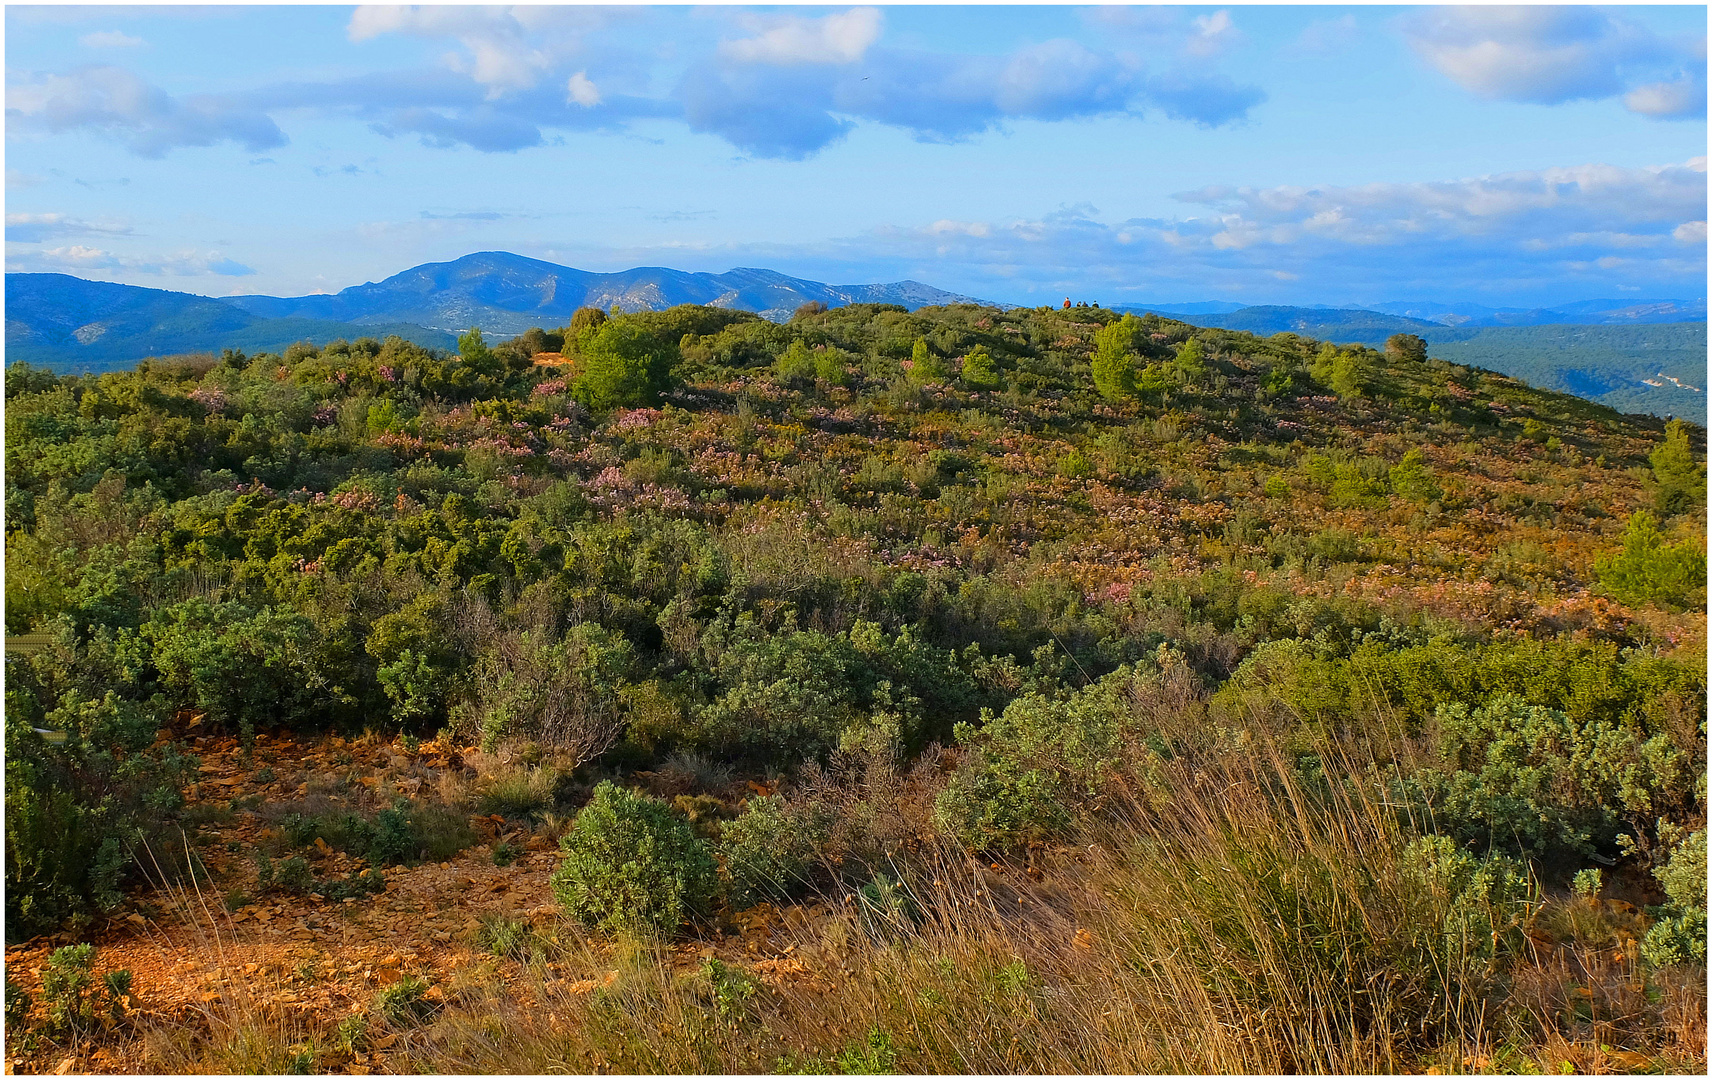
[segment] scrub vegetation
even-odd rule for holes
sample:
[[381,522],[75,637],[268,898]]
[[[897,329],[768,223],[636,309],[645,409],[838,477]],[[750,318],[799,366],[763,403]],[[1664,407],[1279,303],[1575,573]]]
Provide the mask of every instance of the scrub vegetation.
[[[145,361],[133,371],[61,377],[19,364],[6,369],[6,628],[6,726],[7,1055],[19,1070],[169,1071],[1076,1072],[1705,1071],[1705,430],[1612,410],[1438,358],[1416,337],[1374,351],[1099,310],[807,305],[786,324],[710,307],[602,314],[491,345],[473,330],[449,354],[394,338]],[[216,991],[151,956],[193,939]],[[229,969],[252,943],[294,956]]]

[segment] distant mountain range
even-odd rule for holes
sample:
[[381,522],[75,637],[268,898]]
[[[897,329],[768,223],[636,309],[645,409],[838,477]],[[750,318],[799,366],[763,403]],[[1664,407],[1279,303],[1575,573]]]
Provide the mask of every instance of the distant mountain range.
[[296,341],[398,335],[428,347],[454,348],[456,334],[474,325],[500,339],[537,326],[564,326],[580,306],[631,311],[693,303],[747,310],[781,321],[803,303],[893,303],[909,308],[981,301],[912,281],[864,285],[828,285],[761,269],[739,269],[718,275],[649,267],[602,275],[501,252],[482,252],[450,262],[420,265],[377,283],[367,283],[330,294],[283,298],[259,295],[216,298],[81,279],[61,274],[6,274],[6,361],[25,361],[64,370],[111,370],[153,355],[232,348],[277,351]]
[[404,322],[457,333],[473,325],[493,334],[512,335],[536,326],[551,327],[566,324],[577,309],[586,306],[627,311],[660,309],[681,304],[698,304],[751,311],[781,321],[803,303],[818,301],[833,307],[855,303],[894,303],[910,308],[982,301],[911,281],[865,285],[828,285],[762,269],[739,268],[720,275],[647,267],[607,274],[589,272],[502,252],[479,252],[448,263],[423,264],[380,282],[347,288],[336,294],[283,298],[239,295],[225,301],[265,318],[303,317],[355,323]]
[[[635,311],[689,303],[728,307],[783,321],[801,304],[891,303],[914,309],[960,303],[997,305],[909,280],[887,284],[831,285],[749,267],[711,275],[648,266],[611,274],[594,273],[503,252],[478,252],[450,262],[423,264],[386,279],[324,294],[284,298],[258,295],[218,298],[86,280],[59,274],[6,274],[6,362],[26,361],[63,371],[100,371],[126,367],[145,357],[231,348],[276,352],[297,341],[398,335],[428,347],[453,349],[456,334],[473,325],[495,338],[566,324],[580,306]],[[1370,309],[1242,305],[1226,301],[1120,306],[1118,310],[1151,311],[1191,323],[1268,335],[1283,332],[1329,341],[1378,345],[1395,332],[1418,333],[1441,357],[1482,366],[1632,411],[1669,412],[1705,421],[1705,300],[1593,300],[1537,310],[1416,302],[1381,303]]]
[[[1504,326],[1566,325],[1632,325],[1702,321],[1707,317],[1706,300],[1629,300],[1607,299],[1583,301],[1549,308],[1492,308],[1474,304],[1447,304],[1417,301],[1379,303],[1364,308],[1324,306],[1253,306],[1221,301],[1118,306],[1118,310],[1154,312],[1172,317],[1192,317],[1201,324],[1261,333],[1294,332],[1307,336],[1327,337],[1315,331],[1317,327],[1366,327],[1371,334],[1384,327],[1393,327],[1386,333],[1408,332],[1424,323],[1431,327],[1474,328]],[[1394,322],[1373,316],[1385,316],[1400,320]]]

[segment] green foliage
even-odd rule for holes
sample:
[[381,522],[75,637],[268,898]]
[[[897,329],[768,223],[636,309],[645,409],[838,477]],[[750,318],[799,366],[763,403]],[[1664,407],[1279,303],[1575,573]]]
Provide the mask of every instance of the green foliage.
[[948,376],[948,370],[943,360],[933,352],[924,338],[918,338],[912,347],[909,375],[911,382],[918,384],[940,383],[945,381]]
[[412,975],[403,977],[381,990],[376,999],[375,1009],[391,1024],[398,1027],[410,1027],[420,1025],[433,1015],[437,1008],[437,1003],[428,997],[430,985],[421,977]]
[[1705,964],[1707,957],[1707,875],[1706,830],[1700,829],[1679,842],[1664,865],[1655,868],[1654,874],[1664,888],[1668,901],[1641,944],[1642,955],[1655,966],[1690,963]]
[[567,328],[566,340],[573,343],[580,340],[584,332],[599,329],[608,319],[607,313],[598,307],[587,306],[576,309]]
[[775,373],[782,382],[791,383],[800,383],[814,378],[816,374],[816,363],[815,358],[801,339],[794,339],[784,352],[780,354],[774,365]]
[[28,1027],[33,1000],[28,991],[7,973],[4,980],[4,1019],[7,1032],[14,1035],[22,1034]]
[[1706,557],[1703,540],[1687,540],[1667,544],[1658,526],[1658,521],[1645,511],[1637,511],[1630,519],[1624,532],[1620,551],[1601,556],[1595,563],[1595,574],[1601,584],[1617,599],[1633,605],[1658,604],[1672,606],[1699,606],[1705,602]]
[[1524,931],[1538,902],[1537,891],[1522,864],[1499,854],[1480,857],[1458,847],[1448,836],[1427,836],[1413,842],[1402,854],[1404,872],[1436,902],[1434,906],[1445,913],[1439,929],[1445,971],[1488,967],[1500,957],[1526,948]]
[[984,347],[977,347],[964,356],[961,371],[961,378],[969,386],[976,389],[990,389],[1002,383],[1000,373],[992,355]]
[[250,737],[257,728],[276,724],[303,725],[311,715],[325,708],[327,686],[317,654],[318,635],[312,622],[295,610],[272,608],[255,611],[236,603],[214,605],[196,598],[158,611],[143,631],[153,645],[153,663],[160,673],[162,685],[179,705],[203,711],[210,718]]
[[847,1047],[839,1056],[836,1062],[838,1071],[847,1075],[892,1075],[897,1073],[897,1051],[891,1035],[878,1027],[870,1030],[864,1039]]
[[[180,786],[196,768],[196,759],[180,756],[172,746],[153,747],[159,707],[125,700],[109,689],[99,698],[85,698],[78,689],[65,689],[54,709],[42,714],[24,673],[10,665],[6,715],[6,883],[8,935],[27,936],[52,929],[69,919],[77,928],[119,904],[121,880],[135,844],[181,804]],[[50,743],[32,729],[36,726],[65,735],[63,741]],[[169,851],[158,856],[172,865]]]
[[1666,516],[1684,512],[1706,498],[1706,471],[1704,465],[1695,460],[1684,425],[1678,418],[1667,422],[1665,439],[1650,454],[1650,462],[1658,487],[1656,499],[1659,512]]
[[599,410],[654,404],[668,386],[672,369],[678,359],[678,347],[658,337],[641,320],[626,316],[609,320],[595,328],[584,331],[578,338],[578,347],[583,359],[582,371],[572,386],[573,397],[586,407]]
[[716,891],[715,864],[703,840],[662,801],[603,781],[560,842],[565,858],[550,880],[555,895],[571,916],[600,929],[651,935],[672,935],[686,918],[704,911]]
[[1203,348],[1198,338],[1190,338],[1180,346],[1172,363],[1175,370],[1186,382],[1195,383],[1207,373]]
[[458,338],[458,353],[466,363],[479,364],[491,358],[492,352],[485,343],[481,330],[472,326]]
[[1090,362],[1095,388],[1106,400],[1117,402],[1132,397],[1139,391],[1134,356],[1136,340],[1141,331],[1140,321],[1133,316],[1127,314],[1119,320],[1102,327],[1095,335],[1095,350]]
[[41,975],[41,991],[49,1028],[57,1035],[75,1038],[87,1035],[106,1019],[118,1020],[123,1016],[131,986],[131,973],[127,970],[110,970],[98,982],[94,974],[96,949],[92,942],[58,948],[51,953]]
[[1121,764],[1121,751],[1130,721],[1124,693],[1139,682],[1132,669],[1121,668],[1099,682],[1067,696],[1043,692],[1027,693],[1011,702],[998,717],[983,711],[980,727],[960,723],[955,735],[968,750],[955,776],[936,801],[935,820],[944,831],[976,850],[999,848],[1060,835],[1082,814],[1096,810]]
[[1411,448],[1389,472],[1390,486],[1395,493],[1411,502],[1426,503],[1439,499],[1442,494],[1424,454],[1417,448]]
[[527,921],[510,917],[502,913],[494,912],[482,915],[476,931],[476,944],[496,956],[507,959],[522,960],[536,959],[543,955],[543,945],[537,938]]
[[1427,361],[1428,346],[1426,341],[1417,335],[1406,333],[1397,333],[1387,338],[1384,344],[1384,351],[1387,358],[1394,362],[1406,362],[1419,363]]
[[1578,721],[1558,710],[1525,704],[1521,698],[1505,693],[1476,709],[1458,703],[1438,708],[1435,744],[1444,765],[1412,772],[1402,786],[1412,802],[1426,812],[1439,830],[1484,849],[1512,850],[1526,855],[1583,855],[1613,846],[1625,821],[1650,820],[1681,802],[1691,788],[1691,761],[1663,734],[1647,738],[1625,725],[1597,719]]
[[805,888],[811,868],[829,834],[829,814],[812,808],[792,807],[776,794],[750,799],[740,814],[721,828],[721,846],[731,908],[740,910],[763,900],[781,902]]
[[1313,378],[1342,398],[1349,399],[1361,396],[1371,375],[1371,366],[1364,351],[1359,348],[1340,349],[1327,343],[1316,356],[1312,368]]
[[744,1024],[753,1018],[753,1001],[758,989],[757,983],[740,969],[708,957],[703,962],[698,974],[704,987],[705,998],[713,1014],[724,1024],[734,1026]]
[[571,627],[556,641],[528,632],[498,642],[476,662],[473,693],[461,713],[480,733],[483,745],[490,749],[507,740],[529,740],[562,752],[579,763],[599,755],[615,741],[624,718],[618,698],[635,663],[634,649],[622,634],[599,625],[583,623]]

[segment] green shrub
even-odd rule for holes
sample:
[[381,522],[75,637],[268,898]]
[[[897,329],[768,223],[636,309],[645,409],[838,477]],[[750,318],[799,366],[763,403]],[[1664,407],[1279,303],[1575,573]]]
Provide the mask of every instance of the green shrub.
[[874,1027],[861,1042],[849,1044],[841,1053],[836,1062],[839,1072],[848,1075],[893,1075],[897,1073],[897,1051],[892,1037],[887,1032]]
[[829,833],[827,815],[789,806],[781,796],[772,795],[749,799],[742,813],[723,826],[721,847],[729,886],[729,900],[733,909],[743,909],[762,901],[782,901],[805,886],[812,865]]
[[28,1026],[33,1001],[28,991],[21,985],[13,981],[7,972],[4,981],[4,1016],[7,1033],[11,1035],[22,1033]]
[[1442,492],[1435,480],[1424,454],[1417,448],[1411,448],[1396,465],[1390,468],[1389,477],[1392,490],[1398,495],[1410,501],[1422,503],[1431,502],[1441,497]]
[[1667,902],[1641,944],[1642,955],[1655,966],[1689,963],[1705,964],[1707,957],[1707,872],[1706,831],[1702,829],[1692,834],[1676,846],[1665,864],[1653,872],[1665,889]]
[[582,371],[571,387],[572,394],[579,403],[596,410],[651,405],[668,385],[672,369],[678,358],[677,346],[658,337],[634,317],[620,317],[588,330],[579,337],[578,348],[583,358]]
[[521,960],[539,957],[543,952],[541,944],[527,922],[509,917],[501,913],[487,913],[481,917],[476,933],[476,944],[498,957]]
[[376,998],[376,1010],[391,1024],[402,1027],[418,1025],[430,1017],[436,1010],[436,1003],[428,997],[429,984],[419,976],[405,976],[398,981],[382,989]]
[[1661,604],[1679,607],[1699,607],[1705,604],[1706,555],[1703,540],[1687,540],[1667,544],[1655,518],[1644,511],[1637,511],[1631,518],[1623,534],[1621,550],[1601,556],[1595,563],[1595,574],[1601,584],[1617,599],[1632,605]]
[[603,781],[561,841],[565,859],[550,880],[556,896],[569,913],[583,922],[606,930],[671,935],[686,917],[704,910],[715,892],[715,864],[704,842],[665,803],[640,793]]
[[1000,384],[1000,374],[992,355],[985,348],[977,347],[969,352],[962,361],[961,378],[968,386],[978,389],[989,389]]
[[[152,747],[159,709],[122,699],[111,691],[98,698],[85,697],[75,689],[64,691],[53,710],[41,713],[31,692],[21,689],[25,673],[9,672],[5,717],[6,932],[12,940],[57,928],[68,919],[79,927],[119,904],[122,874],[130,863],[129,850],[148,833],[158,833],[181,802],[181,786],[196,767],[195,759],[178,755],[173,747]],[[63,742],[49,743],[32,729],[36,726],[64,733]],[[155,855],[171,869],[173,851],[160,851]]]
[[1460,848],[1452,838],[1440,835],[1417,839],[1402,852],[1403,871],[1430,895],[1445,914],[1440,928],[1443,957],[1449,971],[1473,972],[1490,968],[1499,958],[1525,949],[1525,930],[1538,903],[1537,891],[1522,864],[1503,855],[1478,856]]
[[911,890],[899,879],[881,873],[873,876],[856,891],[858,909],[864,924],[871,932],[886,935],[911,932],[922,921],[923,913]]
[[1109,401],[1118,402],[1133,397],[1139,390],[1134,355],[1135,341],[1141,330],[1140,321],[1132,315],[1126,315],[1121,319],[1105,326],[1095,333],[1095,350],[1091,362],[1091,371],[1095,389]]
[[1627,820],[1655,818],[1690,785],[1691,763],[1663,734],[1647,738],[1626,725],[1597,719],[1576,720],[1560,710],[1528,705],[1514,694],[1501,694],[1479,709],[1460,704],[1440,706],[1436,719],[1436,743],[1444,767],[1415,770],[1402,784],[1407,798],[1427,813],[1438,829],[1478,847],[1538,855],[1582,856],[1615,843],[1619,829]]
[[131,973],[127,970],[111,970],[98,982],[94,976],[96,949],[91,942],[72,946],[64,946],[51,953],[41,975],[42,996],[50,1028],[57,1034],[76,1037],[88,1034],[105,1018],[116,1020],[122,1016],[131,985]]
[[1666,424],[1666,438],[1650,455],[1650,462],[1658,487],[1656,502],[1659,512],[1667,517],[1686,511],[1704,499],[1706,494],[1705,466],[1695,461],[1683,422],[1679,419],[1673,419]]
[[1004,847],[1062,834],[1080,815],[1096,807],[1119,766],[1128,713],[1123,694],[1137,679],[1127,666],[1066,698],[1033,691],[1015,699],[998,717],[984,710],[981,725],[958,724],[955,737],[968,750],[947,788],[936,798],[935,819],[941,829],[974,849]]
[[815,359],[801,339],[796,339],[779,355],[774,365],[775,374],[781,382],[788,384],[805,382],[814,378],[816,373]]

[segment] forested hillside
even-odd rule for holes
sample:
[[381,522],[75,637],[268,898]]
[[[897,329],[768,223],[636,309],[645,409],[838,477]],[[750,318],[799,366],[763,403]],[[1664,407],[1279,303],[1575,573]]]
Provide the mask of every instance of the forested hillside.
[[[172,361],[86,378],[7,368],[6,630],[44,643],[7,661],[7,972],[81,970],[100,1022],[6,1004],[32,1031],[20,1068],[101,1051],[150,1071],[342,1069],[911,1072],[1705,1070],[1705,429],[1615,411],[1439,359],[1405,335],[1376,350],[1076,309],[806,305],[784,325],[710,306],[575,319],[492,347],[468,333],[451,355],[390,338]],[[53,947],[88,939],[113,956],[155,956],[133,918],[165,942],[228,934],[259,972],[209,990],[135,986],[157,1013],[135,1014]],[[172,900],[198,888],[234,914],[192,918]],[[65,1002],[64,982],[18,975],[17,992]]]
[[1499,370],[1539,387],[1575,394],[1625,412],[1681,416],[1703,426],[1707,416],[1707,326],[1704,321],[1633,326],[1545,326],[1484,328],[1474,331],[1423,332],[1434,354],[1453,362]]

